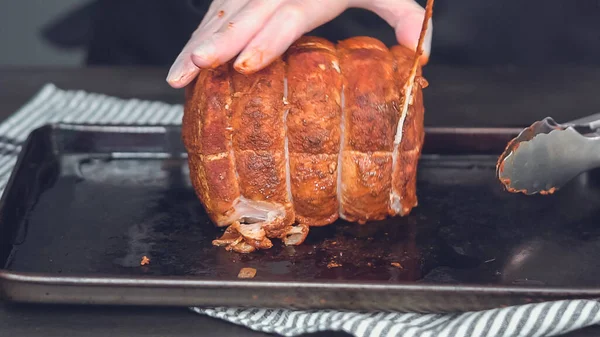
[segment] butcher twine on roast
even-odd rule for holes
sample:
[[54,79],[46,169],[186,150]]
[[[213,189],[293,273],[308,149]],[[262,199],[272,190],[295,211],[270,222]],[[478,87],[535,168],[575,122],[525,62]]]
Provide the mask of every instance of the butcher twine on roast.
[[273,238],[281,239],[286,245],[298,245],[304,241],[311,226],[324,226],[341,219],[362,224],[392,216],[404,216],[417,206],[416,186],[417,166],[424,138],[422,89],[428,84],[421,74],[420,54],[402,46],[387,47],[379,40],[368,37],[352,37],[336,44],[321,38],[304,36],[297,40],[284,55],[260,71],[245,75],[233,69],[232,62],[210,69],[201,70],[196,80],[187,87],[182,128],[184,144],[187,150],[192,185],[211,220],[219,227],[229,226],[221,238],[214,240],[213,244],[244,253],[271,248]]

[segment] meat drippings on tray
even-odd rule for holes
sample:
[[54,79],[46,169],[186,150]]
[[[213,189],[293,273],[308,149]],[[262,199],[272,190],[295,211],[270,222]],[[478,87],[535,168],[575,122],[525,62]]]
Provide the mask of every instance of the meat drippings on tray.
[[257,272],[257,270],[253,268],[242,268],[238,274],[238,278],[246,279],[250,279],[255,277]]
[[417,206],[416,185],[417,164],[424,138],[422,90],[428,83],[421,75],[420,54],[402,46],[389,49],[379,40],[368,37],[353,37],[335,44],[322,38],[304,36],[297,40],[284,55],[260,71],[245,75],[234,70],[231,62],[212,69],[202,69],[196,80],[187,87],[182,129],[184,143],[187,150],[192,185],[211,220],[219,227],[228,227],[220,238],[213,241],[214,245],[242,253],[272,248],[272,239],[280,240],[287,245],[300,245],[305,239],[311,226],[326,226],[340,219],[362,224],[392,216],[404,216]]

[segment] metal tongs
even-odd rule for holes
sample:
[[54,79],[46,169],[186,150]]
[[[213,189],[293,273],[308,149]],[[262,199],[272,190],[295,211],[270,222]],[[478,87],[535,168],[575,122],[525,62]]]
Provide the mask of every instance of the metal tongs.
[[507,145],[506,149],[499,158],[496,169],[496,174],[498,178],[509,192],[528,194],[551,194],[583,172],[600,167],[600,113],[559,125],[551,116],[534,123],[523,131]]

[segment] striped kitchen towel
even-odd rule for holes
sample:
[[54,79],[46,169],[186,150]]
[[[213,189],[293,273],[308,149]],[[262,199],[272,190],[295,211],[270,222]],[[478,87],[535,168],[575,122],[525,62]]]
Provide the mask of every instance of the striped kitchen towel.
[[[600,302],[591,300],[570,300],[526,305],[476,312],[448,314],[422,314],[378,312],[374,313],[358,313],[338,311],[309,311],[221,308],[190,308],[196,313],[211,316],[259,331],[287,336],[293,336],[320,331],[344,331],[355,336],[440,336],[445,337],[474,336],[554,336],[600,323]],[[0,190],[3,191],[22,145],[32,130],[45,124],[54,122],[116,124],[177,125],[181,123],[182,106],[138,100],[128,100],[80,91],[65,91],[49,83],[30,101],[8,119],[0,125]]]

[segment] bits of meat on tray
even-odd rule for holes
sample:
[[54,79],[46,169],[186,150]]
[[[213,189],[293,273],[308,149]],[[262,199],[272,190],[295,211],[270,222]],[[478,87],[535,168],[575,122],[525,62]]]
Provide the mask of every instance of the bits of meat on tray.
[[403,266],[398,262],[393,262],[390,264],[394,267],[401,269],[403,269]]
[[343,265],[334,261],[332,261],[328,263],[327,268],[332,269],[330,268],[335,268],[340,267]]
[[249,278],[253,278],[256,276],[257,270],[253,268],[242,268],[238,274],[237,278],[242,278],[246,279]]
[[140,265],[145,266],[143,265],[148,265],[150,263],[150,259],[146,256],[143,256],[141,260]]

